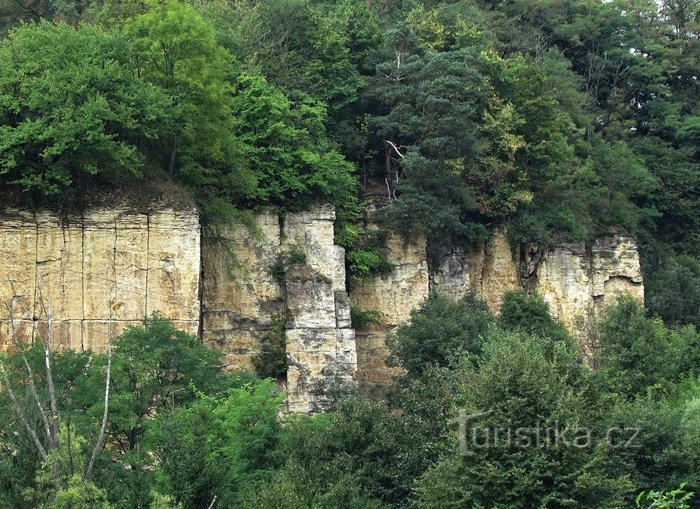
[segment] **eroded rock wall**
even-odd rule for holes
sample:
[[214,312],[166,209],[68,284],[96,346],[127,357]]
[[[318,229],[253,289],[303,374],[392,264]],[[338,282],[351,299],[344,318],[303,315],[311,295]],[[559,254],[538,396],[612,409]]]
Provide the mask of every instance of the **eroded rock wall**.
[[50,212],[31,213],[23,210],[5,210],[0,215],[0,345],[6,346],[15,341],[30,341],[51,336],[52,348],[105,350],[110,334],[115,337],[127,326],[140,324],[145,316],[158,312],[172,319],[177,327],[194,334],[198,333],[199,321],[200,226],[197,211],[159,208],[140,213],[125,206],[91,210],[79,216],[64,218]]
[[438,268],[432,271],[430,275],[430,284],[431,290],[453,298],[459,298],[470,293],[484,300],[493,312],[498,312],[503,295],[507,292],[521,287],[521,279],[519,275],[519,264],[517,255],[513,250],[504,232],[497,228],[487,241],[473,243],[461,249],[455,250],[444,259]]
[[[591,354],[595,340],[591,326],[603,307],[622,291],[643,299],[643,285],[635,239],[625,236],[601,237],[588,247],[581,243],[562,244],[544,253],[533,246],[511,246],[503,230],[494,230],[489,240],[468,245],[449,254],[438,267],[428,268],[425,239],[416,235],[408,241],[391,234],[385,249],[394,271],[353,288],[349,295],[346,288],[344,250],[334,244],[334,210],[328,206],[280,217],[271,213],[255,213],[253,226],[238,225],[220,232],[216,238],[201,238],[199,219],[195,210],[159,205],[142,212],[125,206],[96,209],[65,219],[51,213],[4,210],[0,215],[0,347],[7,347],[13,340],[30,341],[51,334],[53,348],[105,350],[108,338],[157,311],[191,334],[200,334],[204,344],[221,350],[228,369],[253,368],[253,360],[263,352],[263,338],[281,322],[285,329],[287,410],[295,412],[321,411],[330,400],[328,388],[335,383],[359,383],[368,390],[388,383],[396,371],[386,365],[386,335],[410,319],[410,313],[433,291],[457,298],[471,292],[484,299],[495,313],[506,291],[521,288],[540,293],[579,341],[584,354]],[[351,305],[379,317],[355,332],[351,324]],[[291,253],[304,253],[305,261],[279,270],[280,261]]]
[[[287,410],[295,412],[311,412],[322,409],[329,400],[328,389],[334,383],[353,383],[357,364],[355,333],[350,324],[350,308],[345,281],[344,249],[334,244],[334,210],[329,207],[321,207],[305,212],[289,214],[282,218],[266,212],[255,215],[257,228],[239,225],[227,230],[219,240],[208,239],[204,242],[203,339],[207,345],[221,349],[228,368],[252,368],[254,358],[262,353],[262,339],[272,328],[275,316],[285,321],[287,365]],[[293,252],[305,253],[305,262],[291,266],[284,273],[273,276],[274,268],[284,256]]]
[[379,277],[353,288],[350,294],[350,299],[352,306],[366,312],[376,313],[376,320],[357,330],[356,340],[358,364],[357,379],[361,386],[371,390],[386,383],[397,371],[386,366],[385,359],[388,353],[385,340],[387,335],[398,325],[409,320],[411,311],[419,306],[429,294],[429,274],[426,253],[426,239],[416,236],[408,242],[396,235],[389,235],[386,244],[387,260],[393,264],[394,270],[389,274]]
[[414,239],[409,244],[390,236],[387,252],[388,259],[396,267],[392,273],[353,289],[351,293],[352,305],[366,311],[377,311],[382,313],[377,321],[357,331],[358,382],[370,391],[389,382],[396,372],[383,363],[387,353],[385,338],[398,324],[409,321],[411,309],[418,307],[431,291],[455,298],[459,298],[469,293],[483,299],[494,313],[498,314],[504,293],[518,289],[539,293],[547,301],[554,316],[560,319],[574,335],[584,356],[591,356],[595,347],[595,337],[592,326],[604,306],[623,292],[643,301],[644,291],[636,242],[633,238],[625,236],[600,237],[588,250],[584,243],[563,244],[543,253],[534,246],[511,246],[504,231],[496,228],[487,241],[470,244],[449,254],[438,267],[428,270],[425,239]]
[[559,318],[573,333],[579,344],[583,355],[589,357],[593,355],[596,341],[593,326],[595,321],[606,304],[614,301],[616,296],[622,293],[627,293],[643,302],[644,290],[637,245],[634,238],[626,236],[611,236],[596,239],[589,252],[583,243],[562,244],[546,254],[530,276],[534,279],[533,288],[547,301],[553,314]]

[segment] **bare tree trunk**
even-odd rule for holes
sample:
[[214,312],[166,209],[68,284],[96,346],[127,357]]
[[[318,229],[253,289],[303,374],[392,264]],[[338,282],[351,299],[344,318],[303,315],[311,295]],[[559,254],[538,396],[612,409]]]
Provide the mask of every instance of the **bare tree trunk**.
[[53,323],[51,303],[48,299],[48,307],[44,304],[43,291],[43,280],[39,275],[39,296],[41,300],[41,304],[47,321],[47,337],[43,342],[44,358],[51,413],[51,418],[52,438],[49,445],[49,449],[58,449],[60,445],[59,435],[60,431],[60,414],[58,408],[51,365],[50,351],[50,347],[53,341]]
[[[35,384],[34,373],[29,362],[24,353],[24,347],[20,342],[16,332],[13,313],[11,305],[5,303],[11,323],[13,341],[18,348],[28,375],[30,392],[34,403],[39,411],[47,444],[43,445],[37,432],[29,421],[17,398],[6,370],[4,364],[0,361],[0,371],[14,412],[34,444],[43,462],[48,460],[50,451],[60,448],[60,416],[52,370],[51,351],[51,346],[53,342],[53,318],[50,300],[45,301],[42,293],[43,283],[39,274],[39,297],[45,318],[47,322],[47,332],[46,337],[42,342],[47,387],[49,396],[50,414],[44,409]],[[110,315],[107,369],[104,396],[104,403],[105,407],[98,437],[85,473],[84,478],[89,480],[92,476],[96,459],[104,446],[108,419],[111,378],[113,323]],[[52,470],[54,477],[59,478],[59,473]],[[72,453],[69,449],[69,455],[72,463]],[[71,448],[70,437],[68,447]]]
[[92,476],[94,464],[99,453],[102,449],[104,445],[106,429],[108,421],[109,405],[109,399],[111,376],[112,348],[111,331],[110,334],[109,339],[107,369],[106,376],[104,399],[104,410],[103,417],[97,441],[93,450],[89,463],[85,472],[85,478],[89,480]]
[[24,352],[24,345],[20,344],[15,327],[13,310],[11,306],[6,303],[5,304],[10,320],[12,332],[12,341],[20,353],[24,364],[27,371],[30,389],[32,396],[37,407],[44,426],[44,432],[47,443],[51,444],[51,430],[48,417],[41,403],[35,383],[33,371],[28,361]]
[[41,443],[36,432],[29,423],[17,400],[16,396],[12,388],[10,381],[3,364],[0,362],[0,367],[8,394],[10,398],[12,408],[20,421],[27,431],[38,451],[43,461],[48,460],[48,455],[46,450]]

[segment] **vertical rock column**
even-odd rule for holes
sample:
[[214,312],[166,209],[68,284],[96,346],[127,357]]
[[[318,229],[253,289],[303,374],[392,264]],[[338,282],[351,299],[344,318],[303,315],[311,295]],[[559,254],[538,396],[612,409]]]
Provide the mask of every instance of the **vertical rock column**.
[[[334,228],[335,213],[332,207],[319,207],[306,212],[288,214],[282,218],[270,213],[256,213],[254,229],[240,224],[222,233],[222,238],[206,241],[203,262],[203,339],[206,345],[222,350],[225,364],[230,369],[252,369],[254,359],[263,353],[262,339],[272,330],[274,318],[283,318],[285,326],[287,369],[287,409],[292,412],[314,412],[323,409],[330,400],[329,389],[335,384],[353,383],[357,364],[354,331],[351,327],[349,301],[345,286],[344,249],[334,244]],[[305,263],[287,267],[283,279],[271,270],[292,251],[305,253]]]
[[271,330],[274,318],[284,316],[285,310],[282,287],[272,274],[270,270],[279,255],[281,236],[280,220],[275,213],[259,213],[254,216],[255,224],[253,229],[239,223],[220,232],[218,238],[204,238],[203,243],[203,314],[202,338],[205,345],[222,351],[224,364],[227,369],[253,369],[253,359],[261,353],[261,340]]
[[291,267],[286,273],[285,286],[287,309],[286,333],[287,337],[287,405],[290,412],[311,412],[323,409],[330,400],[329,389],[338,384],[353,383],[357,364],[355,332],[351,327],[349,298],[346,292],[344,248],[334,245],[335,209],[325,206],[306,212],[286,215],[282,232],[282,251],[299,250],[306,254],[306,264]]

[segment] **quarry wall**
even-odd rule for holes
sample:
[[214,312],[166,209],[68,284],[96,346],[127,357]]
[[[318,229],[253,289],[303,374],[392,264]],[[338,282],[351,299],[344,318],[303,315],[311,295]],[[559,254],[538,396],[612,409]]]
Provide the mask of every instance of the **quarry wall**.
[[[14,341],[32,341],[50,334],[53,348],[104,350],[110,337],[156,311],[173,320],[176,326],[200,337],[206,345],[221,350],[227,369],[251,368],[264,338],[281,320],[286,334],[287,410],[297,412],[321,411],[331,398],[327,390],[336,383],[358,383],[369,390],[389,382],[394,371],[385,365],[385,335],[410,317],[410,313],[433,291],[457,298],[471,291],[497,312],[504,292],[520,288],[541,293],[555,315],[573,332],[585,356],[596,347],[591,325],[602,308],[622,291],[642,300],[644,292],[636,240],[627,236],[600,237],[590,246],[573,242],[542,251],[535,246],[512,246],[503,231],[495,229],[489,240],[464,246],[450,253],[437,268],[429,269],[425,239],[417,237],[407,240],[389,235],[386,250],[393,272],[347,289],[343,248],[334,244],[334,209],[325,206],[281,217],[271,213],[255,213],[253,226],[236,225],[212,235],[203,234],[196,209],[155,204],[145,210],[122,207],[98,208],[65,218],[49,212],[7,209],[0,213],[0,347],[10,347]],[[377,321],[357,330],[351,328],[350,307],[381,313]],[[280,262],[302,252],[304,261],[280,269]]]

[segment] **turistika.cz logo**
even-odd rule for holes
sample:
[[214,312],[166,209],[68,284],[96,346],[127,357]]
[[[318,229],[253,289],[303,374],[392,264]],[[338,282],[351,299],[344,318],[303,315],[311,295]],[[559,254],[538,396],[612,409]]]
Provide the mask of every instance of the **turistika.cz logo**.
[[459,437],[460,453],[464,456],[470,456],[475,454],[474,450],[494,448],[510,449],[515,448],[523,449],[530,448],[578,448],[583,449],[592,447],[602,441],[611,449],[627,449],[640,447],[638,440],[642,428],[632,427],[612,427],[597,435],[589,428],[581,426],[570,427],[565,425],[561,425],[559,421],[545,425],[538,422],[533,426],[521,426],[517,427],[507,426],[480,426],[478,420],[492,413],[490,411],[471,414],[462,409],[458,417],[449,420],[448,424],[452,425],[456,424]]

